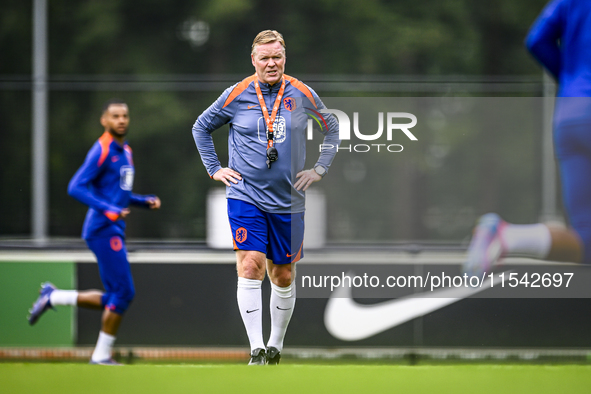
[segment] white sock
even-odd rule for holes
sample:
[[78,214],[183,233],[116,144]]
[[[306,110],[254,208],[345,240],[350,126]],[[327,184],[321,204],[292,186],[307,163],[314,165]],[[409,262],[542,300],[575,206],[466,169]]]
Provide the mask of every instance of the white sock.
[[96,346],[92,355],[91,360],[97,362],[106,360],[111,358],[111,351],[116,338],[116,337],[108,334],[102,331],[100,331]]
[[263,339],[262,324],[262,293],[261,289],[262,281],[260,280],[249,279],[238,277],[237,296],[238,305],[243,322],[245,326],[251,347],[251,351],[257,348],[265,348]]
[[501,236],[503,244],[506,249],[507,254],[512,255],[521,255],[529,257],[542,259],[546,257],[550,250],[552,242],[550,231],[546,225],[539,223],[538,224],[524,225],[507,224],[502,231]]
[[293,283],[286,287],[280,287],[271,283],[272,291],[270,299],[271,331],[270,337],[268,342],[268,346],[272,346],[281,351],[283,347],[283,343],[287,328],[291,318],[295,304],[296,299],[295,294],[295,283]]
[[50,295],[50,302],[52,306],[61,305],[71,305],[75,306],[77,303],[78,291],[74,290],[63,290],[55,289]]

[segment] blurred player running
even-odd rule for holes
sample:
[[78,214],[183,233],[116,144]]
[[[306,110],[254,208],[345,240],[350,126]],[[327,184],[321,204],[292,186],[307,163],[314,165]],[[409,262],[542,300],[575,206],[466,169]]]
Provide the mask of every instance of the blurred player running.
[[478,275],[489,270],[504,256],[519,255],[556,261],[591,263],[591,2],[587,0],[554,0],[547,5],[535,22],[526,39],[526,47],[540,63],[559,82],[559,87],[554,116],[554,146],[561,176],[563,199],[571,228],[551,226],[544,224],[516,225],[505,222],[497,214],[488,214],[481,217],[470,245],[465,269],[467,273]]
[[[277,364],[280,360],[285,334],[295,306],[295,263],[303,257],[304,208],[305,190],[314,182],[321,180],[328,170],[337,149],[323,150],[313,169],[304,170],[307,110],[316,111],[324,107],[317,95],[302,82],[284,74],[286,58],[284,39],[278,32],[269,30],[258,33],[252,45],[251,60],[256,73],[228,89],[198,118],[193,127],[193,135],[203,162],[210,176],[215,180],[223,182],[227,187],[228,214],[234,239],[238,273],[237,296],[238,304],[251,346],[251,365]],[[229,168],[222,168],[214,148],[211,133],[226,123],[230,123],[229,140]],[[266,271],[270,278],[272,290],[270,302],[271,318],[271,334],[266,346],[263,340],[261,287]],[[338,125],[333,117],[327,117],[328,130],[323,130],[326,145],[338,146]]]
[[57,289],[49,282],[43,283],[39,296],[30,312],[29,321],[33,326],[45,311],[57,305],[69,305],[95,309],[104,309],[102,317],[102,326],[97,343],[91,358],[90,364],[118,365],[111,357],[111,352],[122,317],[135,295],[135,291],[125,245],[125,224],[123,220],[130,212],[128,208],[130,204],[158,209],[161,204],[158,196],[148,195],[144,196],[132,193],[134,174],[134,168],[131,149],[125,141],[129,123],[128,106],[122,100],[114,99],[105,103],[100,121],[104,129],[104,133],[89,151],[83,164],[70,181],[68,191],[71,196],[89,206],[82,232],[82,237],[97,258],[100,275],[106,292],[95,290],[82,291]]

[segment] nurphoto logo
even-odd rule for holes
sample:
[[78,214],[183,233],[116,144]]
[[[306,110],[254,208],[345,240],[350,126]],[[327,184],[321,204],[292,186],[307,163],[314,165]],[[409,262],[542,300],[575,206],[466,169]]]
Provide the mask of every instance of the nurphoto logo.
[[[365,134],[360,131],[359,126],[359,112],[353,112],[353,132],[355,137],[362,141],[378,141],[384,133],[384,117],[386,120],[386,141],[391,142],[396,132],[401,132],[412,141],[418,140],[414,134],[409,130],[417,125],[417,118],[414,114],[405,112],[387,112],[385,117],[383,112],[378,112],[378,130],[372,134]],[[319,112],[306,107],[306,112],[309,117],[307,127],[307,140],[313,140],[313,125],[315,120],[321,129],[328,129],[325,117],[321,114],[331,114],[337,117],[339,128],[339,139],[342,141],[351,140],[351,122],[349,117],[345,112],[335,109],[321,109]],[[367,152],[374,150],[378,152],[382,151],[386,151],[394,153],[403,151],[403,146],[399,144],[373,143],[371,144],[351,144],[347,146],[337,146],[330,144],[319,144],[319,151],[327,149],[345,150],[351,152]],[[410,120],[410,122],[400,123],[402,119]]]

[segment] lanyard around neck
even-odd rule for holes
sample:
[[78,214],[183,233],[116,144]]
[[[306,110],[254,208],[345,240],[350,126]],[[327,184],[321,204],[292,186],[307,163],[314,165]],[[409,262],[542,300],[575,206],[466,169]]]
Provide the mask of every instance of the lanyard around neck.
[[265,103],[260,87],[259,83],[257,78],[254,83],[257,95],[267,127],[267,148],[272,147],[273,145],[273,126],[285,88],[286,83],[284,78],[282,78],[281,86],[277,95],[272,111],[271,116],[269,116],[268,110]]

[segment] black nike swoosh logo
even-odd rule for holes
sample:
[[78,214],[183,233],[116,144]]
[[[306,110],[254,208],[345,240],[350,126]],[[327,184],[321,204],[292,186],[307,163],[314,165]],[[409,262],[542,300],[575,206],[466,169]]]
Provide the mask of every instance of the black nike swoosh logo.
[[251,311],[247,310],[246,313],[251,313],[259,310],[260,309],[256,309],[254,310],[249,310]]
[[287,311],[285,310],[289,310],[292,308],[287,308],[285,309],[281,308],[278,306],[276,306],[277,309]]

